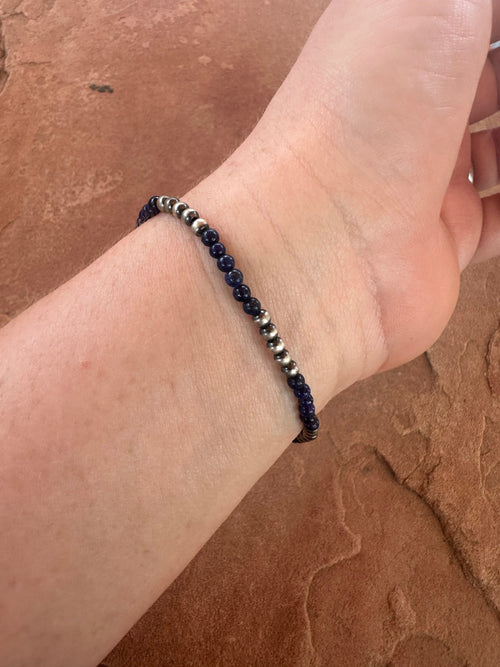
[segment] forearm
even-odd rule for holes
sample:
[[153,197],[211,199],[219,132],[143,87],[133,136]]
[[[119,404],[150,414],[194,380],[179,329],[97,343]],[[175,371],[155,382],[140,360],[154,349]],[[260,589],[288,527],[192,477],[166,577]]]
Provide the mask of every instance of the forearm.
[[[0,408],[1,438],[1,585],[0,662],[9,666],[31,664],[64,665],[72,655],[73,664],[89,665],[103,657],[167,587],[300,430],[296,401],[251,321],[232,298],[230,290],[200,241],[179,221],[160,215],[121,240],[89,267],[21,314],[0,332],[2,397]],[[246,184],[235,172],[239,154],[184,198],[215,226],[256,294],[270,311],[288,347],[310,383],[318,411],[345,384],[355,379],[356,369],[344,362],[357,355],[355,339],[347,351],[343,337],[352,336],[353,321],[338,311],[338,331],[328,331],[331,314],[322,313],[322,303],[305,284],[307,257],[299,265],[300,245],[282,243],[271,205],[267,219],[258,205],[267,206],[266,193],[259,202],[249,182],[260,175],[248,168]],[[261,182],[273,189],[271,170]]]

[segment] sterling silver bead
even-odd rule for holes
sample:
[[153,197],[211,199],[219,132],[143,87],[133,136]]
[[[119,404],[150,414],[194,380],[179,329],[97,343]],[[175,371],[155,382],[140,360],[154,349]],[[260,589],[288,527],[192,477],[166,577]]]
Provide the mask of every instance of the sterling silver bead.
[[284,341],[278,336],[273,339],[268,341],[267,343],[267,347],[273,354],[277,354],[282,352],[284,350],[285,346]]
[[190,227],[193,232],[198,236],[202,234],[204,230],[208,228],[209,226],[205,219],[201,218],[196,218],[198,219],[194,220]]
[[190,225],[192,224],[193,220],[189,221],[188,222],[186,218],[189,216],[192,216],[193,214],[197,214],[193,217],[199,217],[198,212],[194,209],[188,207],[188,208],[184,209],[181,214],[181,220],[187,224]]
[[157,207],[160,212],[165,212],[166,203],[168,198],[168,197],[164,195],[163,196],[159,196],[157,202]]
[[264,309],[261,309],[259,315],[253,316],[253,322],[259,327],[266,326],[271,320],[270,314]]
[[287,377],[293,377],[298,374],[299,370],[297,363],[292,359],[286,366],[282,366],[281,370],[284,372]]
[[278,334],[277,328],[275,324],[271,322],[266,326],[262,327],[259,330],[264,339],[269,341],[270,340],[274,339]]
[[274,355],[274,359],[282,366],[285,366],[289,364],[292,360],[292,359],[289,353],[285,348],[281,353],[277,354]]
[[172,206],[172,213],[176,215],[179,219],[181,216],[182,211],[189,207],[187,203],[180,201],[179,201]]
[[179,199],[175,197],[169,197],[166,202],[165,207],[165,212],[167,212],[171,214],[173,213],[172,208],[175,203],[179,202]]

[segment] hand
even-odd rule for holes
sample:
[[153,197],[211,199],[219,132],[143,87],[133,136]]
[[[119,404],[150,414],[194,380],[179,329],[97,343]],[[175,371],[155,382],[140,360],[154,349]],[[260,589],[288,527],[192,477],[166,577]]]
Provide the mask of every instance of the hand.
[[[482,201],[469,179],[472,150],[479,186],[496,182],[496,155],[491,134],[470,136],[468,124],[498,109],[496,77],[500,71],[500,55],[488,53],[492,29],[490,0],[336,0],[329,6],[313,30],[299,58],[249,138],[223,166],[227,173],[239,173],[253,200],[253,215],[268,215],[267,227],[274,231],[286,260],[291,295],[305,293],[307,299],[317,299],[315,336],[320,327],[329,333],[316,364],[331,375],[340,355],[345,360],[338,389],[364,376],[405,363],[427,349],[440,335],[451,315],[458,297],[460,273],[469,263],[496,255],[500,248],[500,215],[498,195]],[[495,1],[493,39],[500,38],[500,2]]]

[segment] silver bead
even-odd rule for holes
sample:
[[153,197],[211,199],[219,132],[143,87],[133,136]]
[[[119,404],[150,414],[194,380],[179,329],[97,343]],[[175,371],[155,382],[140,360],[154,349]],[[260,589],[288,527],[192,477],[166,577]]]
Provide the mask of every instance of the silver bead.
[[291,360],[286,366],[282,366],[281,370],[284,372],[287,377],[293,377],[299,373],[299,369],[297,363],[293,360]]
[[194,220],[191,226],[192,231],[198,236],[200,236],[203,231],[209,226],[205,219],[201,218],[196,218],[198,219]]
[[282,366],[286,366],[287,365],[292,361],[291,357],[289,353],[285,348],[281,353],[277,354],[274,355],[274,359]]
[[278,334],[277,328],[275,324],[271,322],[266,326],[262,327],[259,329],[260,333],[264,338],[266,340],[271,340],[275,338]]
[[168,197],[164,195],[163,196],[159,196],[156,204],[159,211],[161,212],[165,212],[166,200],[167,202]]
[[273,339],[268,341],[267,344],[267,348],[270,349],[273,354],[277,354],[282,352],[284,350],[285,346],[284,341],[278,336]]
[[197,214],[193,217],[197,218],[199,217],[197,211],[193,209],[188,207],[182,211],[180,219],[188,225],[192,224],[193,220],[188,221],[185,219],[189,216],[192,216],[192,214]]
[[171,214],[173,213],[172,208],[175,203],[179,202],[178,198],[174,197],[169,197],[166,202],[165,207],[165,212],[167,212]]
[[271,318],[269,314],[265,309],[261,309],[259,315],[253,316],[253,321],[256,325],[260,327],[265,326],[271,321]]
[[187,203],[181,201],[177,201],[172,207],[172,213],[176,215],[179,219],[181,216],[182,211],[189,207]]

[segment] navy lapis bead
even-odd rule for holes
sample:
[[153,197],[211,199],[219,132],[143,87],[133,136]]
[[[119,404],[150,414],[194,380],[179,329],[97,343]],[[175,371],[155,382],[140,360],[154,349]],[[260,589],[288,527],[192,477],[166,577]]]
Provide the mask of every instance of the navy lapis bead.
[[304,419],[303,422],[307,430],[311,431],[315,431],[319,429],[319,421],[318,416],[314,415],[312,416]]
[[302,406],[309,406],[314,405],[312,396],[310,394],[302,397],[298,399],[299,408]]
[[288,378],[288,385],[294,389],[296,388],[303,387],[305,384],[305,379],[303,375],[299,373],[294,376],[295,377]]
[[212,257],[217,258],[218,258],[222,257],[225,253],[225,247],[222,243],[218,242],[215,242],[209,249],[209,253]]
[[294,392],[295,396],[299,399],[302,399],[310,396],[311,394],[310,388],[309,385],[305,384],[299,387],[295,386],[294,388]]
[[254,297],[250,297],[249,299],[243,302],[243,310],[249,315],[254,316],[260,314],[261,305],[258,299]]
[[251,295],[251,291],[249,287],[245,284],[241,284],[233,289],[233,296],[236,300],[240,302],[244,302],[250,299]]
[[237,287],[241,285],[243,281],[243,275],[241,271],[237,269],[233,269],[225,274],[225,280],[228,285],[233,288]]
[[[202,233],[201,238],[203,244],[208,247],[212,246],[219,241],[219,235],[217,231],[213,228],[209,228]],[[221,254],[225,254],[225,247],[224,250]]]
[[148,203],[148,206],[153,216],[159,214],[159,210],[157,207],[158,196],[152,196]]
[[305,404],[299,403],[299,415],[302,419],[304,417],[313,416],[315,413],[315,408],[314,403],[309,404],[309,403]]
[[217,262],[217,266],[221,271],[226,272],[231,271],[234,267],[235,262],[233,256],[225,254],[218,258]]

